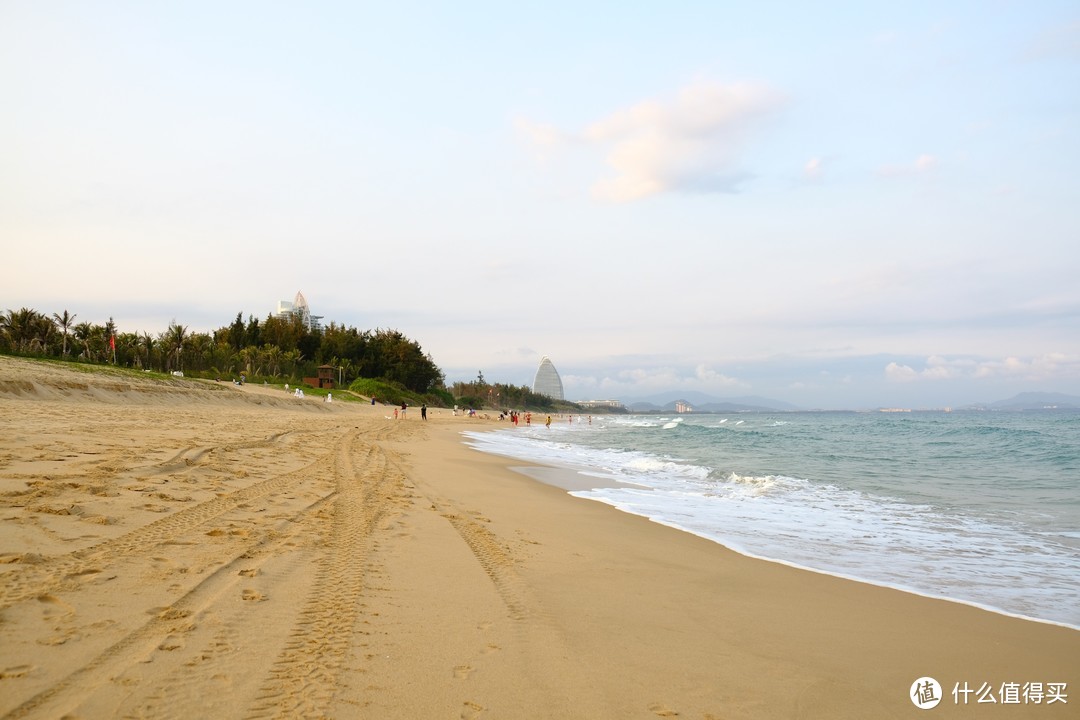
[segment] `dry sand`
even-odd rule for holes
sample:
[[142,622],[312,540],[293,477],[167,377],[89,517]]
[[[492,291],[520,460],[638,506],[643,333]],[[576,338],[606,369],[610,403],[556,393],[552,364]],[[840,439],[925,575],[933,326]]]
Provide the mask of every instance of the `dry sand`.
[[[739,718],[1080,717],[1080,632],[742,557],[705,540],[581,499],[507,469],[516,463],[478,453],[461,444],[460,430],[507,426],[434,411],[426,424],[415,410],[396,422],[385,407],[295,398],[263,387],[98,374],[0,356],[0,717],[69,718]],[[999,700],[1001,683],[1067,683],[1068,703],[955,705],[950,692],[956,682],[992,686]],[[923,675],[941,680],[946,697],[936,709],[922,712],[907,699],[911,683]]]

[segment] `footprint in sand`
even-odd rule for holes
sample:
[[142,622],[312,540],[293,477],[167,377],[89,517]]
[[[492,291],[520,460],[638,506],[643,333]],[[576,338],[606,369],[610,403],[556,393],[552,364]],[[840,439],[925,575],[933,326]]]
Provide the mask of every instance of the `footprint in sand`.
[[182,639],[175,635],[168,635],[158,647],[159,650],[168,651],[172,651],[184,647],[184,643]]
[[59,614],[62,617],[69,617],[75,614],[75,608],[56,597],[46,593],[38,596],[37,600],[44,604],[43,613],[44,617],[53,617]]
[[486,708],[476,703],[470,701],[466,701],[460,716],[463,720],[472,720],[478,717]]
[[471,675],[474,670],[470,665],[459,665],[454,667],[453,674],[456,679],[467,679]]
[[680,714],[678,712],[670,709],[660,703],[652,703],[648,709],[659,717],[676,717]]

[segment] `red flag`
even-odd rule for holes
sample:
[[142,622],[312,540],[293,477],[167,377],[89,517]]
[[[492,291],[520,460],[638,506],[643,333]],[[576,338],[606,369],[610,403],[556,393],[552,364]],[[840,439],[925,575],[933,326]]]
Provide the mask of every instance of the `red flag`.
[[111,335],[110,338],[109,344],[111,349],[115,351],[115,335]]

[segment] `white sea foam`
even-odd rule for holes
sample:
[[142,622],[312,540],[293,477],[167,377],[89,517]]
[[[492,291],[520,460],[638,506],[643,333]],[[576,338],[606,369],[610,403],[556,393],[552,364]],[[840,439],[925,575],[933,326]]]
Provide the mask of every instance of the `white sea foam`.
[[[662,428],[671,420],[651,418],[649,423],[622,418],[573,429],[566,425],[489,433],[467,434],[469,444],[483,451],[565,467],[608,481],[595,489],[572,492],[574,496],[595,500],[713,540],[746,554],[874,583],[991,608],[1006,613],[1080,627],[1080,607],[1075,600],[1080,579],[1080,558],[1070,538],[1080,537],[1080,532],[1041,533],[1003,519],[968,514],[943,508],[938,501],[917,502],[782,474],[740,473],[699,464],[674,455],[628,448],[590,447],[580,441],[602,439],[607,424],[656,435],[657,449],[681,450],[662,439],[674,436]],[[787,431],[786,423],[749,421],[749,431]],[[720,437],[732,437],[712,423]],[[691,432],[705,426],[683,425]]]

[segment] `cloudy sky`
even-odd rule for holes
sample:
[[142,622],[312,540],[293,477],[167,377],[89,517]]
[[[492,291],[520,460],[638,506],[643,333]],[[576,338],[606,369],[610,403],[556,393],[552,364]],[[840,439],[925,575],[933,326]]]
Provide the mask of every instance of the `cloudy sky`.
[[472,377],[528,385],[543,354],[554,359],[570,399],[642,397],[660,391],[698,390],[722,397],[761,395],[808,407],[939,406],[1000,399],[1026,389],[1080,393],[1080,12],[1075,1],[862,3],[626,2],[80,2],[0,1],[0,309],[69,310],[96,324],[113,317],[122,331],[162,332],[172,319],[199,332],[227,325],[238,312],[263,318],[299,290],[319,316],[362,329],[392,326],[419,342],[453,381]]

